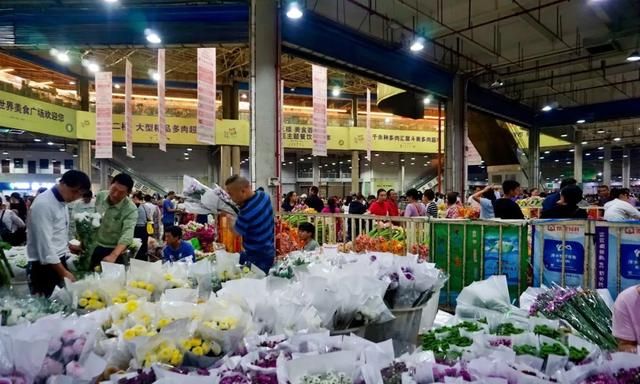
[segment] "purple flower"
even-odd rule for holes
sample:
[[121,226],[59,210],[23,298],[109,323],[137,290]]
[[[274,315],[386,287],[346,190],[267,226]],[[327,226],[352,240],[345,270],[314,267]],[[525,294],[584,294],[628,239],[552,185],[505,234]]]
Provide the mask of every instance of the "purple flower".
[[63,343],[66,344],[73,342],[74,339],[77,338],[77,335],[75,331],[71,329],[70,329],[63,332],[61,338]]
[[58,352],[62,347],[62,343],[60,339],[58,338],[52,338],[49,342],[47,353],[48,355],[52,355]]
[[59,362],[53,359],[46,357],[43,362],[40,372],[38,373],[38,377],[51,377],[49,376],[59,375],[63,373],[63,365]]
[[79,338],[75,340],[72,346],[73,350],[75,354],[80,355],[82,352],[84,348],[86,342],[86,338],[84,337],[79,337]]
[[66,363],[72,360],[76,355],[76,354],[73,347],[71,346],[64,346],[62,350],[62,361]]
[[377,258],[375,255],[371,255],[370,257],[370,261],[373,262],[374,262],[378,259]]
[[84,369],[80,363],[76,361],[70,361],[66,366],[66,374],[76,378],[78,378],[82,377],[84,373]]

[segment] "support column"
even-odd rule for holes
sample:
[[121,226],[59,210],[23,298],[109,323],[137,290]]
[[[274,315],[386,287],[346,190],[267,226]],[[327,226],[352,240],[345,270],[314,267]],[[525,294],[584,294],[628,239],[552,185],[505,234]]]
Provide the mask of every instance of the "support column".
[[528,157],[529,163],[528,176],[529,184],[529,188],[540,188],[540,129],[536,126],[532,126],[529,131],[529,141],[528,146],[529,150]]
[[109,186],[109,167],[105,159],[101,159],[100,162],[100,190],[107,190]]
[[575,140],[576,142],[574,148],[574,169],[573,176],[579,186],[581,186],[583,182],[583,154],[582,135],[580,131],[576,131],[575,136]]
[[360,192],[360,172],[359,151],[352,151],[351,164],[351,193],[356,193],[356,194]]
[[[356,193],[360,192],[360,176],[359,155],[358,151],[352,151],[351,162],[351,193]],[[358,127],[358,98],[354,95],[352,98],[352,119],[353,127]]]
[[218,174],[219,178],[218,184],[223,186],[225,182],[231,175],[231,146],[220,146],[220,160],[219,164],[220,170]]
[[[92,176],[92,163],[91,140],[78,140],[77,163],[77,169],[85,173],[91,178]],[[87,77],[83,77],[76,80],[77,88],[80,99],[80,107],[82,111],[89,111],[90,100],[89,97],[89,81]]]
[[279,79],[280,38],[278,34],[279,14],[276,0],[252,0],[250,11],[251,78],[250,83],[251,94],[250,151],[250,170],[252,186],[256,188],[269,186],[274,201],[278,201],[275,190],[269,183],[270,178],[276,177],[279,168],[277,149],[277,103],[273,101],[278,99],[280,86]]
[[240,152],[240,146],[235,146],[231,147],[231,166],[233,174],[240,174],[241,150]]
[[314,155],[312,162],[312,169],[313,185],[319,187],[320,185],[320,175],[319,158],[315,156]]
[[446,110],[445,145],[445,175],[444,179],[445,191],[453,191],[461,193],[461,197],[465,196],[467,175],[465,152],[465,138],[467,137],[466,120],[466,114],[465,85],[466,81],[462,75],[456,75],[453,87],[453,97],[448,101]]
[[604,186],[605,185],[610,186],[611,182],[611,145],[607,143],[604,147],[603,173],[602,181]]
[[[238,100],[237,87],[226,83],[222,88],[222,111],[223,119],[238,119]],[[235,167],[233,167],[231,146],[221,144],[219,154],[219,168],[218,177],[219,175],[218,184],[223,186],[225,182],[233,173],[239,173]]]
[[622,180],[623,188],[630,188],[630,176],[631,160],[630,155],[631,157],[631,152],[629,147],[625,146],[623,149],[622,170]]

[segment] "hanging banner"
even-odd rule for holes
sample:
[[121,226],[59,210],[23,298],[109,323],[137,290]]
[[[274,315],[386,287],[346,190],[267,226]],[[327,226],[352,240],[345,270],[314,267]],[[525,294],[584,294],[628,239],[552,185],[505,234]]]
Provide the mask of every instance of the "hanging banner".
[[126,150],[126,157],[133,157],[133,123],[132,112],[133,108],[132,101],[132,67],[131,62],[127,59],[125,63],[125,128]]
[[370,89],[367,88],[366,97],[366,129],[365,127],[366,133],[366,152],[367,152],[366,156],[368,161],[372,160],[371,159],[371,152],[373,144],[372,134],[371,129],[371,94]]
[[595,229],[596,254],[595,273],[595,278],[596,288],[607,288],[614,299],[615,299],[619,293],[627,288],[640,283],[640,226],[627,226],[629,227],[597,225]]
[[197,48],[197,141],[215,146],[216,104],[215,106],[216,94],[216,48]]
[[585,229],[584,225],[563,224],[559,222],[546,224],[537,223],[533,235],[533,280],[534,286],[559,284],[570,287],[585,286]]
[[166,78],[165,69],[165,49],[158,49],[158,64],[157,68],[158,74],[158,84],[157,88],[158,98],[158,134],[159,150],[166,152],[167,138],[165,116],[165,76]]
[[279,117],[278,137],[280,138],[278,141],[279,148],[278,149],[280,156],[280,161],[279,166],[281,166],[281,162],[284,161],[285,156],[284,155],[284,137],[283,133],[284,125],[284,80],[281,80],[280,89],[279,112],[280,119]]
[[112,158],[112,72],[97,72],[95,75],[95,91],[96,113],[95,115],[96,133],[95,158]]
[[327,68],[322,66],[312,65],[312,83],[313,103],[312,130],[313,142],[312,155],[327,157]]

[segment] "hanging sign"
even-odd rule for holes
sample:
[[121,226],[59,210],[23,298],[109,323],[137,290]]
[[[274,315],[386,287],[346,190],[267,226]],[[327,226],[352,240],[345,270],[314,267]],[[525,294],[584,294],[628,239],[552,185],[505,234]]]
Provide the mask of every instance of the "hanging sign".
[[327,68],[322,66],[312,65],[312,81],[313,103],[312,130],[313,142],[312,155],[327,157]]
[[285,156],[284,155],[284,137],[283,133],[284,125],[284,80],[281,80],[280,89],[280,93],[279,114],[280,118],[279,119],[279,127],[278,129],[279,133],[279,137],[278,143],[279,147],[278,149],[280,156],[280,161],[279,166],[281,166],[281,162],[284,161]]
[[132,67],[131,62],[127,59],[125,63],[125,129],[126,151],[126,157],[133,157],[133,124],[132,111],[133,107],[132,102]]
[[112,72],[97,72],[95,75],[96,123],[96,135],[95,158],[112,158]]
[[[366,140],[366,152],[367,160],[370,161],[371,159],[371,152],[373,144],[372,134],[371,129],[371,94],[370,89],[367,88],[366,97]],[[355,107],[357,108],[357,103]]]
[[159,150],[166,152],[167,135],[166,131],[165,110],[165,49],[158,49],[158,64],[157,68],[158,74],[158,85],[157,89],[158,97],[158,134]]
[[216,104],[215,106],[216,94],[216,48],[197,48],[197,141],[215,146]]

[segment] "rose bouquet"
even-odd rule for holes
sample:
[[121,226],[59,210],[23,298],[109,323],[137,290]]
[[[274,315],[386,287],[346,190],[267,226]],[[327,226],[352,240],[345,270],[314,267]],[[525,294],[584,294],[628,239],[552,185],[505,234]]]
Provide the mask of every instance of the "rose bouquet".
[[98,213],[82,212],[74,215],[74,219],[76,228],[76,234],[82,247],[82,251],[79,257],[74,262],[77,277],[79,277],[92,272],[89,267],[91,262],[91,257],[96,246],[97,233],[101,223],[102,215]]

